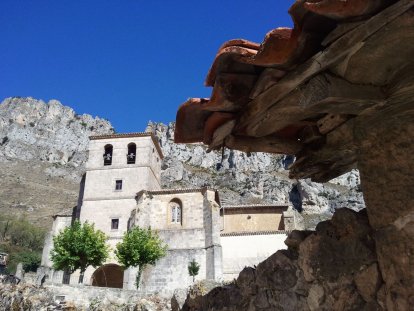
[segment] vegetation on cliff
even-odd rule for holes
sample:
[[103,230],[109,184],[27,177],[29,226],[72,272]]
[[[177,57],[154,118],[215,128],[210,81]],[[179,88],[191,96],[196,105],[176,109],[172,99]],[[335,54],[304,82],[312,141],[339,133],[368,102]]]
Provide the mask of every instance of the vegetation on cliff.
[[3,214],[4,215],[0,215],[0,251],[4,252],[9,254],[8,263],[6,270],[7,273],[15,273],[17,264],[21,261],[23,264],[23,268],[26,272],[31,271],[35,271],[40,264],[41,256],[41,252],[43,245],[45,233],[45,230],[31,223],[25,219]]

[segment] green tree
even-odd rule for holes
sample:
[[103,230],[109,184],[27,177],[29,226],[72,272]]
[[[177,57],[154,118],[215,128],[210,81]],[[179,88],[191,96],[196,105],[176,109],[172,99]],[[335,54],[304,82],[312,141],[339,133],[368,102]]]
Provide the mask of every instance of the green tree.
[[197,276],[200,268],[200,266],[194,259],[189,263],[188,268],[189,275],[193,277],[193,282],[194,282],[196,274]]
[[167,245],[159,238],[158,234],[150,229],[144,229],[137,227],[135,227],[125,234],[122,242],[117,244],[115,252],[119,262],[120,262],[124,269],[131,267],[138,267],[138,272],[136,278],[136,287],[139,288],[139,284],[142,272],[147,264],[155,265],[155,262],[166,255]]
[[75,221],[72,226],[66,228],[53,238],[54,246],[51,252],[51,259],[53,263],[53,268],[57,270],[65,270],[71,273],[79,269],[80,270],[79,283],[83,283],[84,273],[88,266],[98,267],[104,263],[108,257],[109,253],[109,248],[106,242],[107,237],[101,230],[95,230],[94,225],[86,222],[82,224],[78,221]]

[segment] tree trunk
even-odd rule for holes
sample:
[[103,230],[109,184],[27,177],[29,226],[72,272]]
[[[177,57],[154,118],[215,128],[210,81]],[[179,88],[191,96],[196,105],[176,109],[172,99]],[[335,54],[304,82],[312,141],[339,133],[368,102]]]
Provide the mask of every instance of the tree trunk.
[[136,276],[136,280],[135,284],[137,289],[139,288],[140,280],[141,279],[142,271],[145,268],[143,267],[145,266],[141,265],[140,264],[137,275]]
[[81,284],[83,283],[84,275],[85,271],[82,271],[82,269],[79,276],[79,280],[78,283]]

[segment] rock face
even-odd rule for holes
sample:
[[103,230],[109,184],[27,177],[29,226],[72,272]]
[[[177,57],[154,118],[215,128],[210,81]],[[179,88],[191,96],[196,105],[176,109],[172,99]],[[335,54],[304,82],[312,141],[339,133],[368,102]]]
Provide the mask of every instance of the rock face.
[[293,204],[303,217],[303,228],[314,228],[319,221],[330,218],[336,208],[346,207],[356,210],[364,209],[364,203],[360,187],[358,170],[354,170],[324,184],[314,183],[309,180],[292,180],[288,178],[288,167],[294,160],[292,156],[276,155],[264,153],[246,153],[227,149],[222,152],[213,152],[207,153],[206,147],[200,144],[177,144],[173,143],[174,123],[168,125],[150,122],[146,130],[155,133],[158,138],[165,156],[162,169],[162,186],[166,188],[179,187],[199,187],[209,185],[218,188],[221,194],[221,200],[223,204],[243,204],[267,202],[289,202]]
[[315,232],[294,231],[287,240],[288,250],[280,250],[254,268],[246,267],[240,274],[233,284],[215,288],[206,295],[194,297],[188,296],[182,310],[293,310],[386,310],[383,292],[383,281],[378,269],[375,244],[373,238],[374,232],[369,225],[366,210],[358,212],[343,208],[337,210],[331,220],[319,223]]
[[47,103],[30,98],[7,98],[0,105],[0,212],[6,214],[22,215],[43,227],[49,227],[52,222],[52,215],[62,213],[69,213],[76,204],[78,194],[80,178],[84,172],[87,155],[88,136],[93,135],[113,133],[113,128],[108,121],[88,115],[77,115],[71,108],[64,106],[56,100],[52,100]]
[[[78,301],[71,301],[65,300],[65,296],[60,295],[59,290],[35,286],[29,284],[9,285],[0,284],[0,311],[18,310],[27,311],[35,310],[36,311],[51,311],[55,310],[78,311],[88,310],[93,311],[162,311],[172,310],[170,304],[167,299],[156,296],[150,296],[143,298],[132,297],[128,299],[115,298],[109,299],[98,294],[94,297],[91,297],[89,303],[86,305]],[[70,290],[69,286],[66,290]]]
[[[25,160],[23,161],[37,160],[62,165],[69,165],[75,168],[79,167],[79,171],[83,172],[87,154],[88,136],[95,135],[113,133],[113,128],[109,122],[98,117],[94,118],[88,114],[78,115],[71,108],[64,106],[57,100],[51,100],[47,103],[28,97],[30,98],[7,98],[0,105],[0,161],[8,161],[12,159]],[[59,170],[52,169],[48,171],[53,175],[59,175]],[[75,179],[80,178],[75,174],[70,175]]]

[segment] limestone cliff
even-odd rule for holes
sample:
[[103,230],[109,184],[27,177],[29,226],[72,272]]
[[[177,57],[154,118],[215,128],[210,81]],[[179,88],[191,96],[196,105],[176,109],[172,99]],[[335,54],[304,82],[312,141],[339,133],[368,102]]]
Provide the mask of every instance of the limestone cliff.
[[[51,223],[50,215],[69,212],[76,203],[78,192],[78,183],[83,172],[87,154],[88,136],[111,133],[115,130],[108,121],[88,115],[77,115],[72,109],[53,99],[47,103],[31,98],[6,98],[0,105],[0,211],[26,215],[30,220],[48,227]],[[308,180],[290,180],[286,169],[293,160],[291,156],[273,155],[262,153],[249,154],[225,149],[223,154],[219,152],[206,153],[205,147],[195,144],[173,144],[174,122],[167,125],[150,122],[147,129],[157,135],[165,156],[162,168],[162,186],[166,188],[191,187],[210,185],[220,189],[222,204],[244,204],[266,202],[290,202],[300,211],[304,219],[303,226],[307,228],[315,226],[317,222],[331,217],[332,213],[336,208],[346,206],[358,210],[364,206],[362,194],[359,190],[359,173],[354,171],[324,184],[313,183]]]
[[[78,116],[72,108],[64,106],[57,100],[51,100],[47,103],[29,97],[27,98],[8,98],[3,101],[0,106],[0,161],[21,160],[28,161],[32,160],[46,162],[75,168],[79,167],[79,171],[83,171],[87,155],[86,151],[88,144],[88,136],[112,133],[113,129],[109,121],[86,114]],[[77,179],[76,174],[69,174],[72,178]],[[56,169],[54,173],[49,172],[53,175],[59,174]]]
[[45,227],[50,227],[52,220],[50,216],[60,213],[68,213],[76,204],[78,193],[80,177],[84,172],[87,155],[88,136],[93,135],[113,133],[113,129],[109,121],[87,115],[77,115],[72,108],[64,106],[56,100],[51,100],[47,103],[37,99],[16,97],[5,99],[0,105],[0,212],[6,214],[23,215],[33,222]]

